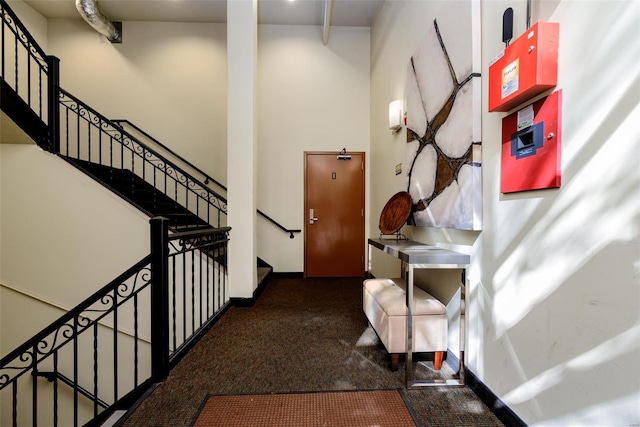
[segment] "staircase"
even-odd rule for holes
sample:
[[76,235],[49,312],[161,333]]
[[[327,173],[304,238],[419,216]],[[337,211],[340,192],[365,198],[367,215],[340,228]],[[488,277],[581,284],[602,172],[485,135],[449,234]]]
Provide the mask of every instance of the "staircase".
[[[158,383],[166,378],[170,369],[178,362],[233,302],[229,296],[227,278],[227,245],[230,231],[227,222],[225,187],[206,175],[201,181],[202,171],[152,138],[143,141],[125,130],[121,123],[109,120],[80,100],[59,87],[59,59],[45,54],[4,0],[0,0],[0,44],[2,64],[0,68],[0,120],[4,142],[6,128],[18,131],[23,138],[60,157],[152,218],[150,253],[108,284],[0,360],[0,390],[11,404],[2,419],[14,419],[9,425],[36,424],[43,406],[51,405],[51,425],[100,425],[113,414],[120,414]],[[259,257],[256,263],[259,286],[266,283],[273,268]],[[259,210],[259,215],[293,237],[302,230],[287,229]],[[133,364],[120,364],[119,355],[124,349],[133,353]],[[89,402],[91,415],[85,412]]]
[[[0,0],[0,12],[4,29],[2,43],[3,66],[0,82],[0,102],[2,113],[11,120],[40,147],[59,156],[97,181],[149,216],[164,216],[170,220],[170,229],[175,232],[226,226],[226,198],[219,192],[226,192],[226,188],[186,160],[126,120],[111,121],[74,96],[59,87],[59,59],[45,54],[4,0]],[[291,239],[302,230],[286,228],[258,209],[259,216],[288,234]],[[257,259],[259,284],[270,275],[272,268],[265,260]],[[144,140],[125,130],[122,121],[134,127],[136,135],[144,134]],[[12,32],[16,41],[9,40]],[[16,59],[15,68],[11,62]],[[205,175],[203,180],[196,178]]]
[[187,209],[176,202],[152,185],[128,170],[115,168],[77,159],[61,156],[64,159],[118,195],[150,217],[162,216],[169,219],[169,226],[172,231],[188,231],[211,228],[209,224]]

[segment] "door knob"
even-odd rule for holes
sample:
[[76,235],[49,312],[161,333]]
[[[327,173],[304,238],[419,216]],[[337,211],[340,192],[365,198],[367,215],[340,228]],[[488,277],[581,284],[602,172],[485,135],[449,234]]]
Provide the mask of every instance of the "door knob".
[[314,217],[314,209],[309,209],[309,224],[314,224],[316,220],[317,222],[318,220],[318,218]]

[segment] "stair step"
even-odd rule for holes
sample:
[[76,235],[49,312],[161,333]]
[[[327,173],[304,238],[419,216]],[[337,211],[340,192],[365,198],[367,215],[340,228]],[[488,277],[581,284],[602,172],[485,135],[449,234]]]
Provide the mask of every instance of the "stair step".
[[106,419],[101,425],[101,427],[111,427],[116,426],[118,422],[127,412],[126,410],[116,410]]
[[62,156],[68,161],[84,171],[95,179],[100,182],[150,216],[163,216],[169,218],[172,230],[199,229],[209,227],[208,223],[197,216],[148,182],[129,170],[111,167],[95,163]]

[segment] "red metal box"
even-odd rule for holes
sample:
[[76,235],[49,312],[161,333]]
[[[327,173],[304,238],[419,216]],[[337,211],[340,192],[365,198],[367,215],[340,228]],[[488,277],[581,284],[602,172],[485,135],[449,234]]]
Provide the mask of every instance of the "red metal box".
[[493,60],[489,68],[488,110],[503,112],[508,111],[525,102],[548,89],[555,87],[557,83],[558,47],[559,24],[540,21],[531,27],[508,46]]
[[559,90],[503,118],[502,123],[501,185],[501,193],[510,193],[522,191],[552,188],[559,188],[561,183],[561,150],[562,90]]

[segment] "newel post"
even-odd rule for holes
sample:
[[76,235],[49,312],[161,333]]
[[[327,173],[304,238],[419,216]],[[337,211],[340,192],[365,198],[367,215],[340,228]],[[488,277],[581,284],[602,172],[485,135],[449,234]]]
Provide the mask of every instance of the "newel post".
[[168,289],[168,257],[169,253],[168,240],[168,229],[169,219],[162,217],[155,217],[150,220],[151,267],[151,373],[153,381],[161,381],[167,378],[169,371],[169,312]]
[[48,66],[47,83],[47,102],[48,100],[47,111],[48,114],[47,121],[49,129],[49,136],[50,138],[48,142],[49,151],[56,153],[60,153],[60,132],[59,128],[60,112],[59,91],[60,87],[59,70],[60,59],[54,56],[47,56],[46,61]]

